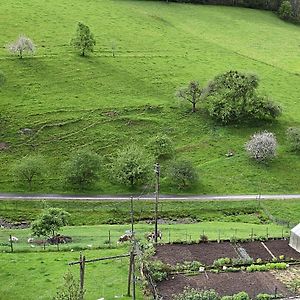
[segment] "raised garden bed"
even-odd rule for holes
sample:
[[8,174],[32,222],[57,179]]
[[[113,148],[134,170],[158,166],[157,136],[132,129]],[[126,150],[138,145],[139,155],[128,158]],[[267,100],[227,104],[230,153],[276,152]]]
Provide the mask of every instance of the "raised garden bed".
[[274,294],[275,288],[277,286],[277,293],[278,293],[285,297],[293,296],[292,294],[283,283],[276,279],[274,275],[269,272],[261,272],[249,273],[245,272],[233,273],[219,273],[219,274],[207,272],[195,276],[177,275],[171,276],[166,280],[158,283],[157,287],[159,295],[163,297],[164,300],[169,300],[174,299],[172,295],[181,293],[186,286],[190,286],[194,288],[205,289],[214,289],[221,295],[231,295],[243,291],[247,292],[253,298],[258,294],[263,293]]
[[279,257],[280,255],[284,255],[285,259],[289,259],[300,260],[300,253],[296,251],[292,248],[289,245],[289,240],[271,240],[264,242],[265,244],[273,254],[274,256]]
[[272,256],[270,254],[265,248],[260,241],[252,241],[254,242],[240,243],[239,242],[239,246],[245,249],[249,256],[255,261],[258,259],[262,259],[263,261],[267,261],[272,260]]

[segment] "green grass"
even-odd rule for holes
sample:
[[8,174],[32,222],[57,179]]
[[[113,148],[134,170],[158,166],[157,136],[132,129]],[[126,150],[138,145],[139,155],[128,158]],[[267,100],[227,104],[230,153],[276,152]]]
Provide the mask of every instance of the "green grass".
[[[190,224],[160,224],[159,227],[163,236],[161,242],[165,243],[177,241],[199,241],[200,235],[205,234],[210,240],[238,238],[250,238],[253,233],[253,237],[284,237],[289,236],[289,228],[273,224],[256,224],[237,222],[205,222]],[[97,225],[93,226],[77,226],[65,227],[59,233],[70,236],[74,239],[71,244],[60,245],[60,251],[66,251],[84,249],[107,248],[111,247],[116,248],[122,248],[122,244],[117,244],[119,237],[124,234],[126,230],[130,230],[130,225]],[[33,247],[27,242],[28,238],[32,236],[30,229],[0,229],[0,251],[10,251],[8,240],[10,234],[19,238],[19,242],[14,244],[14,252],[40,252],[57,251],[57,246],[46,246],[45,251],[42,245]],[[145,243],[145,234],[154,231],[154,225],[146,224],[137,224],[135,227],[136,237]],[[108,244],[109,234],[111,239],[111,245]]]
[[[1,289],[0,299],[6,300],[51,299],[56,294],[56,289],[63,284],[63,276],[69,269],[78,279],[79,271],[79,266],[74,266],[68,267],[68,262],[79,260],[79,252],[60,252],[58,253],[14,253],[16,254],[4,253],[0,253],[0,275]],[[122,299],[131,299],[131,297],[121,296],[127,293],[128,258],[123,258],[117,260],[87,264],[86,269],[85,283],[86,293],[86,300],[103,298],[108,299],[113,299],[118,295]],[[124,254],[128,252],[126,248],[121,249],[95,250],[85,251],[86,258],[89,259],[100,257]],[[138,286],[137,291],[137,299],[143,299],[141,290]]]
[[[234,193],[281,192],[298,193],[300,160],[298,156],[287,151],[284,133],[288,126],[300,126],[300,105],[298,98],[300,90],[299,27],[282,21],[269,12],[238,8],[207,6],[144,1],[124,1],[92,0],[83,4],[78,0],[56,1],[18,0],[13,3],[2,1],[0,7],[2,14],[0,44],[4,45],[15,39],[20,33],[24,33],[33,39],[39,48],[35,58],[18,59],[8,54],[3,46],[0,50],[0,69],[7,75],[7,82],[0,92],[0,108],[1,114],[0,141],[10,144],[10,150],[0,152],[0,190],[5,191],[21,191],[27,188],[14,184],[11,169],[16,160],[25,155],[35,153],[44,155],[50,170],[44,182],[35,186],[34,191],[68,192],[61,181],[62,164],[73,150],[88,147],[97,152],[103,157],[103,175],[91,193],[118,193],[129,192],[126,188],[111,183],[106,166],[117,149],[129,143],[146,144],[148,138],[159,132],[166,133],[175,141],[177,157],[191,159],[199,171],[201,183],[188,192],[193,193]],[[257,73],[261,79],[261,89],[283,105],[284,113],[279,122],[246,126],[232,126],[222,127],[212,123],[200,112],[194,115],[189,114],[190,108],[179,104],[174,98],[175,89],[193,79],[198,79],[203,85],[217,74],[230,69],[236,69]],[[278,159],[266,166],[259,166],[249,161],[244,152],[244,144],[253,132],[265,129],[273,131],[278,135],[279,144]],[[75,31],[78,20],[89,25],[97,40],[95,54],[88,58],[81,58],[70,48],[69,42]],[[162,192],[177,192],[164,177],[162,183]],[[19,133],[20,128],[32,128],[35,134],[29,137]],[[117,46],[116,59],[111,56],[111,44],[114,40]],[[224,155],[232,148],[237,155],[229,159]]]
[[[253,200],[251,201],[185,201],[181,202],[167,201],[159,201],[159,218],[164,219],[168,222],[179,220],[180,222],[199,221],[197,222],[208,221],[238,222],[262,224],[270,222],[269,219],[285,223],[298,224],[300,217],[300,200],[277,200],[257,201]],[[0,216],[12,222],[29,221],[36,219],[43,209],[48,206],[53,207],[58,207],[68,211],[71,215],[70,222],[71,225],[123,224],[130,223],[130,201],[115,202],[103,201],[49,201],[3,200],[0,203]],[[150,201],[134,200],[134,217],[136,222],[143,221],[153,221],[154,217],[154,201]]]

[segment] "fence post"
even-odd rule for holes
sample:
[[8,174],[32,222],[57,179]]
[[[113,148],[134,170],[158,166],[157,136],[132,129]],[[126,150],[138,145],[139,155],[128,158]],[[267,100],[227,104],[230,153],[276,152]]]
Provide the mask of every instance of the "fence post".
[[85,265],[85,256],[82,255],[82,253],[80,253],[80,289],[82,296],[84,292],[84,281]]
[[111,232],[109,229],[108,236],[109,247],[111,247]]
[[13,254],[14,249],[13,251],[13,246],[12,235],[10,235],[10,239],[9,237],[11,251]]
[[130,255],[129,266],[128,281],[127,296],[130,297],[131,293],[131,283],[132,271],[133,255],[133,251],[131,251]]
[[282,226],[282,239],[284,239],[284,228]]

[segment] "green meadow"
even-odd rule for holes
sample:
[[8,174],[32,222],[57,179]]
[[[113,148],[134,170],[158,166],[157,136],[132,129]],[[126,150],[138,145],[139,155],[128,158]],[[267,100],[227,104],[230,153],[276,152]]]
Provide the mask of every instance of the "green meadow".
[[[145,1],[127,1],[91,0],[87,1],[69,0],[61,2],[53,0],[18,0],[13,2],[1,0],[0,39],[0,69],[5,73],[7,81],[0,91],[0,142],[9,144],[9,149],[0,151],[0,190],[5,191],[26,191],[25,187],[15,183],[11,170],[14,163],[23,156],[30,154],[40,154],[45,157],[49,170],[44,181],[35,185],[33,192],[67,192],[61,177],[63,164],[72,152],[82,148],[89,148],[97,152],[103,159],[102,177],[89,193],[129,193],[128,188],[111,183],[108,165],[117,149],[134,142],[143,147],[151,136],[162,133],[171,137],[176,145],[176,157],[190,159],[199,171],[200,183],[188,192],[193,193],[299,193],[299,156],[289,151],[285,139],[285,130],[291,126],[300,126],[300,104],[298,100],[300,92],[300,28],[296,25],[285,23],[269,12],[248,9]],[[176,100],[174,95],[177,88],[194,78],[204,85],[217,74],[232,69],[258,74],[261,80],[261,92],[267,94],[283,106],[283,114],[277,122],[231,126],[222,126],[213,122],[200,110],[195,114],[190,113],[191,107]],[[278,157],[268,165],[258,165],[247,158],[243,146],[252,133],[265,129],[275,132],[279,141]],[[97,41],[95,53],[89,57],[80,57],[69,45],[79,20],[89,25]],[[5,45],[16,39],[23,32],[37,44],[36,56],[19,59],[6,51]],[[162,164],[162,192],[170,193],[178,191],[164,177],[168,162]],[[21,134],[20,129],[32,129],[32,135]],[[225,154],[232,149],[236,155],[228,159]],[[112,56],[112,45],[116,46],[116,58]]]

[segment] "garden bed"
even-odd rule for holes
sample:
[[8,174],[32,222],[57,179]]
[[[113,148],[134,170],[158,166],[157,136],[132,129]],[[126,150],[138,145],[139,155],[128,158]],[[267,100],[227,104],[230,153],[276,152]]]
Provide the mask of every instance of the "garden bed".
[[271,240],[264,242],[265,244],[273,254],[274,256],[278,257],[282,255],[284,255],[285,259],[289,259],[300,260],[300,253],[295,250],[291,247],[289,245],[289,240]]
[[259,272],[249,273],[245,272],[231,273],[214,273],[208,272],[193,276],[179,275],[170,276],[168,279],[162,282],[158,283],[157,287],[159,295],[163,297],[164,300],[169,300],[173,299],[173,296],[182,292],[186,286],[190,286],[194,288],[203,289],[214,289],[221,295],[231,295],[243,291],[247,292],[251,298],[261,293],[274,294],[275,288],[277,286],[277,293],[285,297],[293,296],[284,284],[279,281],[271,272]]
[[156,251],[155,258],[162,261],[164,263],[172,265],[176,265],[178,263],[182,263],[186,261],[198,261],[206,265],[212,265],[214,261],[219,258],[225,257],[234,258],[239,258],[239,257],[233,246],[230,242],[224,242],[220,243],[214,242],[207,242],[209,243],[191,244],[165,244],[156,246]]
[[251,242],[243,243],[238,244],[240,245],[240,247],[244,248],[250,257],[255,261],[258,259],[262,259],[264,261],[272,260],[272,256],[270,254],[262,244],[260,241],[255,241]]

